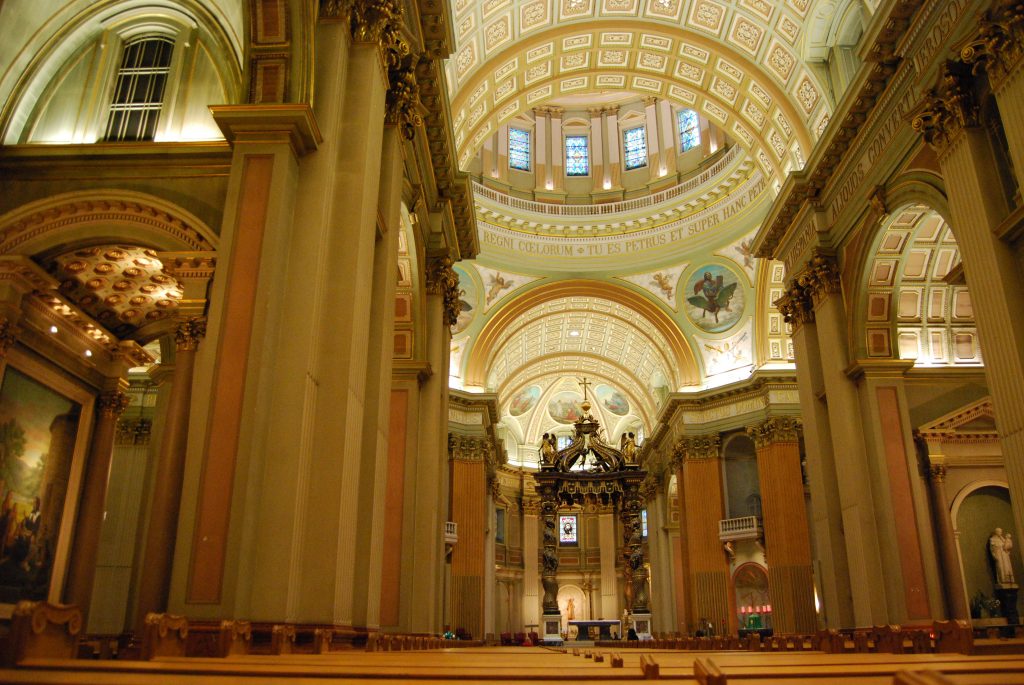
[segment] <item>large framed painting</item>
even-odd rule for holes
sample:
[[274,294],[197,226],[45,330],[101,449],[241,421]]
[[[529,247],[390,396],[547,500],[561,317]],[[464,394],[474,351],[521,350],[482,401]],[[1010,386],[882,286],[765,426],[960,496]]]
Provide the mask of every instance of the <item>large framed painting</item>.
[[73,527],[89,435],[94,401],[92,393],[42,362],[16,350],[11,350],[0,383],[0,616],[9,616],[15,603],[22,599],[59,601],[66,575]]

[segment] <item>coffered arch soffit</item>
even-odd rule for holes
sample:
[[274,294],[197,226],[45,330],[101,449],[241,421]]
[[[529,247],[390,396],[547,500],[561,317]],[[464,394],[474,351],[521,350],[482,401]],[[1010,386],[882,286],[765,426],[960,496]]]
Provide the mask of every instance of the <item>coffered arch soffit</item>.
[[515,300],[492,317],[480,332],[470,350],[466,371],[466,385],[487,388],[502,394],[536,376],[563,370],[592,368],[641,396],[645,394],[651,377],[660,374],[675,388],[699,383],[700,375],[695,358],[679,327],[667,314],[645,297],[623,287],[605,282],[576,280],[538,286]]
[[788,169],[786,161],[792,154],[802,161],[828,121],[831,106],[820,83],[799,59],[805,3],[793,0],[785,4],[755,0],[732,2],[646,0],[605,0],[595,9],[595,0],[561,0],[553,15],[548,0],[522,0],[518,3],[497,1],[480,3],[456,2],[457,51],[447,64],[459,161],[463,167],[487,136],[501,123],[559,96],[588,91],[628,90],[666,98],[700,111],[751,151],[768,174]]

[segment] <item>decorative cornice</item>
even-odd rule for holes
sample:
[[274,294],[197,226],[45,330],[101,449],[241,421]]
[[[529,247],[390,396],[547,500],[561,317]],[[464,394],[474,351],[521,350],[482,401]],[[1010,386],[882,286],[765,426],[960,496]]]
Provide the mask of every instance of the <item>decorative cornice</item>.
[[971,70],[963,63],[948,61],[940,77],[939,84],[928,92],[912,120],[913,131],[920,133],[928,144],[941,153],[966,128],[979,126],[979,108],[973,91]]
[[760,449],[778,443],[794,443],[799,441],[801,424],[798,418],[785,416],[770,418],[755,426],[748,427],[745,432],[755,441],[755,448]]
[[450,327],[456,324],[461,308],[459,281],[459,277],[452,267],[452,261],[448,256],[438,259],[434,259],[429,262],[426,277],[426,288],[428,293],[436,295],[442,295],[444,300],[444,322]]
[[182,321],[175,332],[176,349],[179,351],[193,351],[197,349],[200,341],[206,334],[207,320],[202,317],[195,317]]

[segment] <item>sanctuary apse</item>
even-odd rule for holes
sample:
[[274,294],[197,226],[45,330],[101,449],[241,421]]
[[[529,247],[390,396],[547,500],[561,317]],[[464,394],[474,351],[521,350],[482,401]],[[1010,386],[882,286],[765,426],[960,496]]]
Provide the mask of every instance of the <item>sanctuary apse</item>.
[[[1021,7],[1012,2],[670,0],[235,2],[224,0],[3,2],[0,13],[11,39],[0,46],[0,441],[0,608],[26,598],[80,606],[88,634],[138,633],[148,612],[332,627],[336,645],[363,645],[371,633],[458,634],[480,639],[568,630],[567,620],[618,619],[645,597],[652,635],[774,630],[778,635],[952,618],[995,620],[991,601],[1024,573],[1014,545],[996,577],[985,551],[994,530],[1024,531],[1024,259],[1020,184],[1024,161]],[[618,498],[545,496],[549,464],[578,449],[587,416],[603,429],[597,461],[628,456],[629,517]]]

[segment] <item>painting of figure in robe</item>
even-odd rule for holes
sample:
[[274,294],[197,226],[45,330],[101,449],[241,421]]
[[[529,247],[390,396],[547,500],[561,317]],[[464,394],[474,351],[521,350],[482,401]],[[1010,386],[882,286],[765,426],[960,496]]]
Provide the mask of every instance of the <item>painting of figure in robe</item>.
[[8,365],[0,389],[0,603],[14,603],[22,599],[47,600],[57,545],[57,540],[68,488],[81,406],[18,370]]

